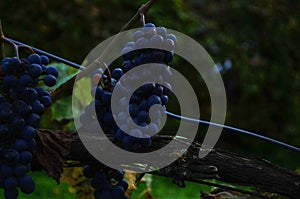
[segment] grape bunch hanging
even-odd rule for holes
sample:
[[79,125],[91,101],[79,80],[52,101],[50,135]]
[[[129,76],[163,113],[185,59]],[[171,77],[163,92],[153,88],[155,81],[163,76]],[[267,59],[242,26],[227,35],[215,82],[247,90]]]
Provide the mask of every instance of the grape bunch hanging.
[[24,194],[29,194],[34,191],[35,185],[28,173],[31,169],[32,151],[36,146],[36,129],[39,125],[40,121],[40,115],[43,114],[44,110],[52,104],[50,93],[40,86],[43,84],[49,87],[55,86],[58,75],[58,70],[53,66],[48,66],[49,60],[47,56],[37,54],[33,53],[26,58],[10,57],[6,57],[1,61],[0,74],[1,83],[0,106],[0,187],[4,189],[4,194],[6,199],[16,199],[18,195],[18,187]]
[[[152,144],[152,136],[158,132],[161,125],[161,118],[163,113],[166,109],[165,107],[169,100],[169,96],[171,92],[171,86],[168,81],[172,74],[169,68],[174,56],[174,49],[176,41],[176,37],[172,34],[168,34],[166,28],[162,27],[157,27],[151,23],[146,23],[142,29],[135,32],[133,36],[134,41],[126,43],[122,51],[123,63],[121,67],[113,69],[111,73],[108,69],[105,72],[98,68],[91,76],[94,86],[92,90],[92,95],[94,99],[89,105],[85,107],[85,112],[81,115],[80,120],[84,128],[90,128],[91,124],[92,118],[97,118],[104,132],[114,136],[124,149],[131,150],[135,147],[141,147],[150,148]],[[95,189],[94,196],[98,199],[124,199],[128,196],[124,195],[128,185],[123,179],[123,171],[119,171],[112,169],[106,172],[101,169],[97,168],[97,163],[93,162],[84,169],[84,175],[89,178],[92,178],[91,184]],[[165,86],[154,83],[146,83],[134,91],[130,99],[120,96],[119,105],[124,107],[128,107],[131,118],[127,118],[125,112],[120,112],[116,115],[112,114],[111,103],[112,93],[118,81],[123,77],[124,81],[118,85],[125,93],[132,92],[134,85],[130,85],[130,81],[137,78],[146,79],[150,76],[153,76],[151,65],[143,70],[142,76],[132,76],[125,74],[130,70],[143,64],[150,64],[152,63],[160,64],[160,74],[154,78],[157,80],[163,81]],[[154,105],[159,105],[163,108],[151,112],[154,121],[150,120],[149,109]],[[130,120],[133,120],[135,124],[140,126],[145,127],[143,131],[130,126]],[[117,126],[115,118],[122,124],[121,128]],[[129,105],[124,102],[129,101]],[[96,115],[93,114],[96,109]]]

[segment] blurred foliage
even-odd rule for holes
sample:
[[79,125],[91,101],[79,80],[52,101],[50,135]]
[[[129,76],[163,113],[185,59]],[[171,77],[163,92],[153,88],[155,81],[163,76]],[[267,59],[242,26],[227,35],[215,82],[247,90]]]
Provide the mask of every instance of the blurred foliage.
[[[295,0],[263,0],[259,1],[207,0],[157,0],[146,16],[147,21],[187,34],[202,44],[215,61],[222,74],[227,93],[228,109],[226,120],[226,124],[253,131],[300,147],[300,94],[300,71],[299,67],[300,55],[300,3]],[[10,37],[76,62],[81,63],[89,52],[99,43],[105,39],[117,33],[136,11],[145,0],[113,0],[109,1],[97,0],[86,1],[80,0],[68,0],[56,1],[34,0],[29,2],[24,0],[1,0],[0,5],[0,15],[6,36]],[[225,130],[218,144],[218,147],[248,155],[253,154],[258,155],[288,168],[295,169],[300,167],[299,155],[289,150],[249,137]],[[56,102],[43,118],[42,123],[44,128],[73,128],[70,112],[71,102],[69,96],[72,90],[68,90],[60,100]],[[173,67],[182,70],[197,88],[196,92],[200,100],[201,118],[210,119],[210,100],[204,84],[193,71],[178,58]],[[201,126],[199,133],[200,137],[204,135],[206,128]],[[160,189],[160,185],[154,188],[158,192],[168,188]],[[131,28],[141,26],[137,21]],[[176,112],[176,107],[171,104],[170,109]],[[75,72],[64,73],[63,78]],[[178,122],[171,121],[176,127]],[[166,130],[173,131],[173,126]],[[62,66],[61,70],[68,70]]]
[[[69,192],[69,189],[71,189],[71,187],[69,183],[62,183],[58,185],[56,183],[53,179],[47,176],[46,172],[32,172],[34,173],[30,173],[30,175],[33,179],[36,184],[36,190],[31,194],[30,195],[22,193],[20,190],[19,194],[18,199],[31,199],[35,198],[50,199],[74,199],[76,194]],[[3,189],[0,189],[0,195],[3,196]]]

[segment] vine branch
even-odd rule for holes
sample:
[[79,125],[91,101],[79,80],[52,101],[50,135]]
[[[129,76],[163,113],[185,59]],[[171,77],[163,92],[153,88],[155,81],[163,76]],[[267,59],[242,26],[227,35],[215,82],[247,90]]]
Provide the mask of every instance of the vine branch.
[[[153,175],[162,176],[174,179],[174,183],[184,188],[184,181],[188,181],[203,184],[214,186],[216,185],[202,180],[209,179],[215,179],[222,182],[239,185],[253,187],[260,192],[255,192],[243,191],[236,188],[231,188],[221,185],[219,187],[225,190],[230,191],[242,192],[246,194],[261,198],[268,198],[261,193],[274,193],[294,199],[300,198],[300,175],[296,173],[275,165],[267,161],[257,157],[247,157],[237,154],[219,149],[213,149],[207,156],[201,159],[197,157],[202,144],[194,140],[191,145],[184,139],[171,136],[158,135],[153,137],[153,144],[150,151],[156,150],[163,147],[173,139],[178,142],[187,144],[188,150],[172,164],[162,169],[152,172]],[[43,144],[39,143],[36,153],[51,154],[56,154],[52,151],[57,147],[51,147],[57,145],[57,140],[60,141],[59,146],[64,146],[64,150],[60,147],[57,152],[58,157],[51,157],[51,160],[45,155],[39,160],[35,154],[36,163],[43,163],[42,168],[52,169],[58,171],[57,167],[53,169],[48,163],[52,160],[59,159],[61,163],[61,167],[65,164],[70,167],[75,166],[83,166],[95,160],[91,154],[87,150],[76,133],[61,131],[44,130],[38,134],[39,140],[43,140]],[[142,148],[137,148],[132,152],[149,152],[149,150]],[[108,136],[111,141],[117,144],[113,137]],[[144,167],[137,162],[134,166]],[[176,154],[176,147],[173,152]],[[158,158],[165,158],[163,156]],[[64,144],[62,140],[65,140]],[[63,155],[61,151],[64,151]]]

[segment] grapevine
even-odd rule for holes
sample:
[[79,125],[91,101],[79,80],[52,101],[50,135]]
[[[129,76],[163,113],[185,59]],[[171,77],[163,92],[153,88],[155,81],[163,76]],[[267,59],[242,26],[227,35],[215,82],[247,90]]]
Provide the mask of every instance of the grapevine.
[[[172,74],[170,69],[174,55],[174,50],[176,43],[176,36],[168,33],[165,27],[157,27],[151,23],[146,23],[144,14],[149,8],[153,1],[149,1],[150,3],[143,6],[135,16],[140,16],[143,27],[132,35],[132,40],[125,45],[122,51],[123,65],[116,67],[100,63],[105,66],[104,70],[94,68],[91,77],[93,102],[86,107],[80,118],[83,128],[90,132],[93,127],[90,122],[92,117],[95,123],[99,123],[107,136],[125,150],[132,151],[143,148],[148,151],[152,149],[154,137],[162,126],[161,121],[163,112],[174,118],[193,122],[219,126],[238,132],[253,136],[299,151],[299,148],[262,136],[258,136],[253,133],[224,125],[215,124],[208,122],[176,115],[168,111],[166,107],[173,87],[168,81]],[[28,173],[31,169],[31,163],[34,158],[32,152],[36,149],[37,133],[40,117],[51,104],[53,99],[50,92],[46,91],[44,87],[53,87],[56,83],[59,74],[55,66],[48,66],[49,60],[46,51],[40,54],[34,53],[40,51],[10,39],[6,39],[2,36],[2,43],[6,42],[13,46],[15,57],[6,57],[1,61],[0,72],[0,181],[0,188],[4,189],[5,199],[13,199],[18,197],[19,190],[28,195],[34,191],[35,185]],[[96,199],[123,199],[130,198],[126,194],[128,184],[124,177],[124,171],[112,169],[93,159],[84,163],[83,175],[89,179]],[[121,108],[117,115],[113,115],[111,105],[112,94],[116,87],[121,87],[125,93],[133,92],[133,85],[130,85],[130,80],[137,78],[146,78],[151,75],[151,65],[160,67],[160,74],[157,78],[164,82],[166,86],[155,83],[147,83],[135,90],[129,100],[122,98],[119,102],[122,107],[128,105],[123,102],[129,101],[129,112],[131,118],[127,118]],[[144,71],[143,76],[136,77],[125,74],[131,70],[143,64],[151,64]],[[87,68],[50,54],[50,58],[63,62],[80,70],[85,70]],[[30,55],[24,58],[20,57],[19,52],[22,48],[29,50]],[[144,127],[145,130],[135,129],[131,126],[129,119],[133,120],[136,125]],[[150,112],[150,108],[158,104],[160,108]],[[123,124],[119,127],[114,120],[119,120]],[[168,51],[154,48],[158,46],[168,49]],[[196,181],[200,183],[212,185],[212,183]],[[236,188],[221,187],[230,190],[236,190]],[[176,179],[177,184],[182,183],[181,179]],[[123,78],[123,84],[116,83]],[[96,116],[91,114],[96,108]],[[126,29],[128,24],[121,29]],[[171,171],[177,173],[177,169]],[[250,194],[252,192],[244,192]]]

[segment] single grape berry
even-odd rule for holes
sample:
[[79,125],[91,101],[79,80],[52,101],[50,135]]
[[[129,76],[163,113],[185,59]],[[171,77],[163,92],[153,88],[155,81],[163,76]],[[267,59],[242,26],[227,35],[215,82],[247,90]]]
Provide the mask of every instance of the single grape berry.
[[47,56],[43,55],[40,56],[41,60],[41,64],[46,65],[50,64],[49,63],[49,58]]
[[24,176],[23,176],[19,178],[18,177],[18,182],[22,192],[26,194],[29,194],[33,192],[35,188],[35,184],[30,176],[26,175]]
[[22,131],[22,136],[25,140],[29,140],[28,141],[34,138],[36,134],[36,133],[35,129],[31,126],[25,126]]
[[27,59],[29,62],[29,63],[34,64],[41,64],[41,57],[37,54],[32,54],[30,55],[29,55]]
[[46,74],[48,75],[52,75],[57,78],[59,73],[58,72],[57,68],[53,66],[48,66],[46,69]]
[[46,75],[43,80],[44,80],[45,85],[51,87],[55,85],[57,80],[56,81],[56,77],[52,75]]

